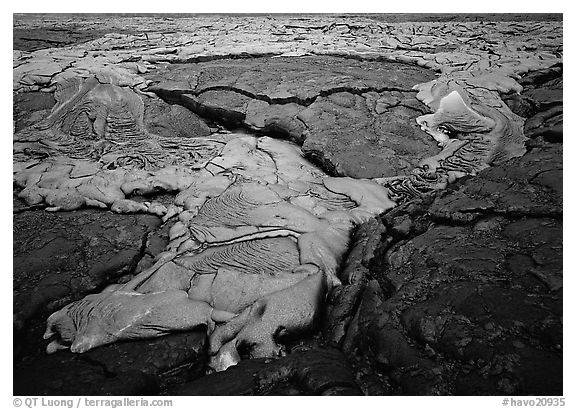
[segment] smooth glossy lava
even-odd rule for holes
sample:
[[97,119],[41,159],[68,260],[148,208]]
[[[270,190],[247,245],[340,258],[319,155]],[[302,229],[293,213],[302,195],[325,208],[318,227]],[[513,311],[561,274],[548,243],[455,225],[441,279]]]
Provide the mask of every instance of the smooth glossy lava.
[[[67,211],[89,206],[125,213],[142,212],[179,220],[170,231],[170,242],[150,267],[125,284],[118,284],[66,306],[49,317],[45,338],[50,338],[48,353],[67,347],[78,353],[119,340],[152,337],[205,325],[210,336],[209,349],[214,369],[222,370],[240,361],[240,350],[252,358],[282,355],[282,337],[301,334],[316,328],[327,290],[341,284],[337,272],[349,247],[353,227],[407,200],[446,187],[449,183],[524,154],[523,120],[502,103],[500,93],[522,91],[516,76],[562,61],[555,51],[557,39],[547,45],[524,24],[423,23],[414,31],[412,23],[386,24],[359,18],[354,36],[343,35],[346,28],[321,15],[295,25],[287,18],[207,18],[182,21],[173,33],[140,35],[112,34],[75,46],[14,53],[14,92],[53,91],[57,103],[46,118],[14,134],[14,181],[22,189],[18,195],[30,205],[46,205],[46,211]],[[337,107],[362,123],[361,132],[375,145],[364,123],[404,104],[404,109],[421,110],[415,97],[433,112],[420,115],[409,126],[425,131],[441,148],[429,157],[393,149],[397,135],[377,146],[396,163],[386,169],[405,169],[404,174],[392,175],[374,172],[387,159],[377,155],[371,160],[368,177],[340,162],[347,152],[324,153],[325,140],[314,134],[323,122],[313,118],[328,115]],[[304,144],[304,153],[327,167],[332,176],[308,161],[298,144],[265,136],[223,132],[195,135],[161,133],[146,120],[146,107],[160,98],[185,106],[201,115],[223,118],[254,131],[271,130]],[[191,64],[240,56],[298,58],[309,64],[309,72],[298,73],[308,85],[295,84],[295,73],[259,82],[250,63],[239,78],[225,77],[198,90],[201,73],[180,78],[165,64]],[[372,66],[384,61],[403,75],[401,68],[419,67],[438,75],[435,79],[404,89],[391,76],[384,85],[351,73],[362,69],[361,61]],[[336,59],[358,66],[329,81],[322,80],[322,59]],[[173,204],[134,200],[133,196],[174,192]],[[202,21],[211,27],[230,28],[229,36],[216,36]],[[429,140],[422,144],[428,152],[435,152]],[[540,30],[545,31],[555,23],[542,23]],[[338,138],[338,129],[331,129],[331,137]],[[526,51],[537,42],[539,51]]]

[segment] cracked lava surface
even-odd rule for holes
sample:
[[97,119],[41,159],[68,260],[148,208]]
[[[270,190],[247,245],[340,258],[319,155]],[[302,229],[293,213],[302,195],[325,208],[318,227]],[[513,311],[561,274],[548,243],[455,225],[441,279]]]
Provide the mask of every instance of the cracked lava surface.
[[[482,184],[510,162],[541,160],[529,143],[540,138],[544,152],[556,149],[561,132],[557,104],[551,114],[537,114],[542,107],[549,109],[550,97],[538,103],[537,85],[562,75],[561,21],[390,23],[364,17],[210,17],[167,19],[138,17],[110,19],[105,28],[111,32],[86,42],[32,51],[14,50],[13,86],[15,105],[14,142],[15,225],[26,226],[26,217],[76,218],[110,225],[116,232],[84,237],[96,248],[103,237],[126,236],[109,245],[114,256],[76,271],[64,261],[56,265],[62,280],[40,274],[34,284],[41,290],[32,301],[23,279],[16,295],[15,327],[22,332],[38,316],[47,317],[42,348],[55,359],[71,359],[68,352],[95,357],[76,362],[99,362],[108,373],[116,371],[100,355],[129,344],[196,334],[198,346],[160,371],[142,367],[138,372],[153,378],[187,365],[189,380],[192,361],[201,361],[214,372],[239,370],[261,359],[275,358],[282,369],[267,369],[266,382],[253,388],[257,392],[303,371],[297,357],[315,350],[293,346],[320,331],[336,351],[317,355],[330,361],[350,360],[352,367],[336,371],[349,393],[415,393],[404,372],[413,367],[442,377],[448,365],[414,351],[402,338],[407,336],[458,362],[473,362],[475,335],[457,336],[453,345],[440,340],[471,321],[433,304],[424,316],[401,305],[401,295],[418,298],[419,280],[435,280],[413,270],[412,251],[434,255],[459,246],[437,240],[476,240],[478,245],[464,252],[481,264],[483,240],[472,235],[497,231],[510,238],[527,226],[514,226],[550,201],[542,212],[552,230],[561,222],[561,191],[558,217],[549,211],[559,204],[550,170],[538,170],[524,183],[545,186],[545,194],[522,198],[496,186],[482,198]],[[512,273],[524,264],[552,293],[562,289],[562,278],[547,250],[522,260],[538,243],[526,244],[530,248],[507,262]],[[40,260],[76,246],[64,233],[35,247]],[[484,393],[521,391],[522,383],[501,375]],[[422,386],[420,393],[461,393],[458,385],[444,379],[438,384]],[[474,293],[492,280],[479,286],[451,281],[443,294]],[[349,271],[356,252],[376,252],[362,266],[369,274]],[[425,216],[463,226],[441,232],[435,223],[413,228]],[[382,362],[374,367],[353,356],[366,347]],[[45,266],[23,257],[18,269],[42,271]],[[22,373],[48,361],[42,357],[21,365]],[[20,30],[36,26],[33,18],[16,20]],[[328,389],[300,382],[298,388],[318,393]],[[151,389],[148,377],[134,391]],[[413,210],[432,200],[431,206],[421,214]],[[553,232],[545,245],[558,249]],[[512,246],[503,238],[495,253]],[[377,329],[367,321],[389,319]],[[175,339],[175,352],[190,340]],[[194,393],[194,387],[183,385],[180,393]],[[66,28],[71,22],[61,19],[54,26]],[[491,267],[482,264],[478,274],[485,275]],[[522,100],[525,91],[533,93],[529,101]],[[507,356],[499,366],[513,365]],[[80,22],[88,28],[99,20]],[[463,268],[470,275],[476,263]],[[373,268],[389,272],[378,277]],[[542,73],[530,83],[523,79]],[[517,177],[504,171],[502,179]],[[469,232],[467,224],[481,222]]]

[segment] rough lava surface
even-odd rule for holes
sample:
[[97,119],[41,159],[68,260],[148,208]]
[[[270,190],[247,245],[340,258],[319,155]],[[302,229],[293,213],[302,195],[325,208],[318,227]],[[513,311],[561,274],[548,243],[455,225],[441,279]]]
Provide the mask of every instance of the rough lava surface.
[[[34,30],[51,25],[68,31],[101,29],[42,49],[34,40],[27,50],[14,49],[13,87],[14,91],[15,329],[15,393],[29,394],[287,394],[562,394],[562,23],[558,21],[388,22],[367,16],[141,17],[79,20],[73,24],[63,17],[42,24],[32,16],[15,16],[17,30]],[[44,379],[40,374],[64,366],[71,368]]]

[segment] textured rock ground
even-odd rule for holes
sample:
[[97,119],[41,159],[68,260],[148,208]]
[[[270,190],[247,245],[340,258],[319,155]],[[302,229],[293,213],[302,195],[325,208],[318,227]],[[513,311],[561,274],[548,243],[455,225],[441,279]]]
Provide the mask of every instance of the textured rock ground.
[[407,174],[416,166],[423,156],[432,156],[439,151],[434,142],[416,125],[415,118],[429,110],[415,98],[416,93],[412,86],[434,79],[433,73],[423,68],[397,63],[352,61],[339,58],[300,57],[296,66],[289,57],[233,61],[227,60],[205,63],[171,65],[156,71],[149,78],[153,84],[148,88],[163,98],[178,102],[201,114],[219,118],[233,126],[242,126],[258,132],[275,133],[302,144],[304,152],[333,174],[361,178],[386,177]]
[[[383,220],[386,230],[397,231],[396,239],[389,243],[385,241],[376,248],[368,276],[372,279],[366,285],[356,314],[343,341],[344,349],[365,363],[373,356],[373,371],[386,375],[389,383],[387,393],[426,394],[562,394],[562,240],[561,185],[561,146],[535,149],[506,166],[492,168],[467,181],[458,189],[436,199],[425,214],[420,203],[392,210]],[[498,201],[503,186],[507,188],[506,200]],[[540,175],[548,174],[554,179],[553,184]]]
[[197,331],[179,334],[172,334],[156,340],[145,340],[122,344],[109,345],[80,356],[67,351],[33,360],[25,360],[15,368],[14,377],[15,381],[14,394],[25,395],[154,395],[177,384],[204,375],[206,363],[205,356],[205,331]]
[[174,395],[329,395],[360,395],[361,391],[356,384],[352,370],[343,354],[335,349],[327,348],[311,348],[306,350],[295,351],[288,356],[273,361],[260,359],[245,361],[226,371],[207,376],[179,387],[173,391]]
[[133,273],[141,257],[149,235],[159,227],[160,221],[155,217],[147,215],[135,215],[120,219],[116,218],[109,214],[86,210],[75,213],[48,213],[37,210],[25,210],[14,215],[14,221],[18,228],[14,235],[14,282],[16,291],[14,297],[16,315],[19,326],[45,306],[54,302],[77,299],[82,296],[102,288],[112,281]]
[[[36,42],[33,31],[14,50],[15,285],[15,393],[24,394],[475,394],[562,394],[562,48],[561,23],[538,16],[537,21],[497,21],[411,23],[386,20],[379,16],[223,17],[182,18],[141,16],[103,20],[55,18],[41,24],[35,18],[15,19],[15,30],[61,30],[54,49]],[[134,298],[117,286],[140,291],[141,297],[160,289],[176,301],[183,290],[215,306],[236,304],[237,318],[217,313],[225,321],[207,343],[211,325],[154,339],[113,343],[79,355],[64,351],[44,356],[43,324],[48,314],[112,284],[112,291],[80,300]],[[311,265],[330,276],[326,303],[313,301],[320,293],[285,283],[314,277]],[[216,355],[226,367],[230,359],[243,358],[238,367],[203,377],[218,348],[227,353]],[[291,257],[304,267],[287,276],[262,279],[252,273],[291,267]],[[262,135],[291,139],[324,171],[314,170],[292,145]],[[275,253],[264,264],[255,256],[254,243]],[[153,331],[164,331],[165,320],[151,321]],[[227,132],[224,127],[256,133],[256,137]],[[271,354],[288,354],[278,359],[245,359]],[[279,284],[284,290],[253,301]],[[308,307],[315,318],[297,319]],[[326,178],[325,174],[373,179]]]
[[[367,264],[362,253],[349,258],[356,274],[336,295],[340,305],[358,305],[347,310],[345,336],[338,326],[329,327],[328,336],[356,360],[360,385],[365,393],[390,394],[562,394],[562,298],[562,146],[559,142],[547,142],[535,135],[528,145],[533,146],[525,156],[483,171],[476,177],[464,180],[431,200],[415,202],[394,209],[380,219],[362,227],[360,237],[382,237],[377,245],[364,238],[364,254],[374,255]],[[551,80],[557,82],[562,71],[556,71]],[[541,112],[536,107],[530,114],[536,116]],[[555,96],[549,103],[558,103]]]

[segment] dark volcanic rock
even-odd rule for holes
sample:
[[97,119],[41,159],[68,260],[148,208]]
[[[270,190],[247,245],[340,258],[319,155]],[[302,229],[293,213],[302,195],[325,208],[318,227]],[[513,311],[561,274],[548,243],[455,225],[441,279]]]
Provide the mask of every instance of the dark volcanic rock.
[[47,396],[100,395],[119,395],[152,394],[157,392],[157,387],[151,378],[140,372],[134,371],[118,374],[108,373],[100,364],[91,362],[83,357],[69,352],[61,352],[35,361],[23,367],[15,367],[14,374],[14,395],[43,395]]
[[343,354],[335,349],[327,349],[315,348],[305,351],[298,351],[277,360],[261,359],[245,360],[223,372],[215,373],[182,386],[173,391],[173,395],[359,395],[360,391],[356,384],[352,370]]
[[14,224],[19,227],[14,232],[14,302],[15,324],[19,329],[25,321],[41,311],[50,312],[66,303],[78,299],[91,292],[99,290],[126,274],[132,273],[142,255],[142,248],[149,233],[161,225],[159,217],[148,215],[127,215],[119,216],[113,213],[91,210],[57,213],[52,213],[41,210],[29,210],[14,214]]
[[422,158],[436,153],[436,143],[421,131],[414,119],[426,109],[409,92],[371,92],[358,95],[347,92],[336,93],[324,98],[318,98],[316,102],[301,112],[298,117],[308,126],[308,135],[303,145],[304,153],[324,164],[325,168],[330,169],[338,175],[365,178],[408,174]]
[[435,219],[457,223],[470,223],[486,216],[506,215],[515,217],[532,216],[561,217],[563,200],[562,169],[562,145],[548,145],[541,148],[535,148],[524,156],[513,160],[506,166],[490,168],[484,171],[476,178],[470,180],[459,190],[455,192],[448,191],[443,193],[430,208],[430,212]]
[[415,99],[414,85],[434,79],[433,72],[417,66],[384,61],[359,61],[351,59],[317,56],[293,58],[263,58],[231,61],[225,60],[191,64],[174,64],[148,75],[154,82],[150,89],[169,102],[182,104],[202,116],[219,120],[231,126],[243,126],[254,130],[278,134],[303,144],[303,150],[308,157],[322,164],[325,169],[333,174],[364,178],[407,174],[422,158],[436,154],[439,150],[433,140],[419,128],[414,119],[427,111],[426,107]]
[[49,115],[53,106],[55,105],[56,101],[53,95],[49,93],[39,92],[28,92],[14,95],[13,100],[13,113],[14,131],[17,132],[42,120]]
[[109,345],[86,352],[85,357],[104,366],[108,372],[115,373],[131,371],[138,371],[150,377],[154,377],[159,386],[163,388],[171,384],[198,378],[205,374],[207,360],[206,341],[206,328],[200,328],[192,332],[175,333],[154,339],[146,340],[140,340]]
[[340,347],[358,306],[359,301],[367,283],[369,274],[369,264],[374,255],[374,251],[384,237],[386,229],[379,219],[374,218],[360,225],[354,233],[352,240],[354,244],[350,250],[340,275],[341,280],[343,285],[333,288],[327,297],[325,318],[323,324],[323,332],[328,341]]
[[57,26],[50,27],[48,23],[45,27],[33,28],[13,28],[13,50],[34,51],[47,48],[62,47],[85,42],[101,37],[110,32],[129,32],[128,30],[116,29],[94,29],[93,27],[87,28],[78,28],[71,24],[65,28]]
[[119,343],[105,346],[80,355],[64,351],[46,356],[45,349],[48,341],[42,340],[47,315],[63,305],[115,282],[121,282],[134,274],[144,256],[150,261],[166,246],[169,223],[160,228],[160,218],[149,215],[122,215],[92,210],[52,213],[41,210],[26,210],[15,214],[14,218],[19,228],[14,231],[14,254],[15,372],[14,393],[21,395],[146,395],[155,394],[176,383],[187,381],[204,375],[206,367],[206,333],[203,328],[192,332],[178,333],[154,339]]
[[156,394],[160,389],[172,384],[196,378],[204,374],[206,359],[205,343],[206,335],[204,329],[193,332],[170,335],[156,339],[128,342],[109,345],[95,349],[85,354],[73,354],[68,351],[63,351],[18,365],[15,370],[14,394],[19,395],[145,395]]
[[210,135],[210,129],[203,120],[191,111],[180,105],[170,105],[159,99],[144,97],[145,110],[144,117],[144,122],[147,130],[152,133],[167,137],[177,137],[186,138],[206,136]]
[[563,64],[557,64],[547,69],[530,72],[518,82],[524,87],[522,94],[505,95],[504,100],[515,113],[526,118],[524,129],[525,134],[530,138],[542,137],[548,141],[555,142],[562,141],[563,137]]
[[[420,205],[395,209],[383,218],[396,243],[383,240],[370,267],[370,276],[376,279],[369,282],[363,292],[355,317],[350,324],[343,345],[348,355],[356,357],[356,364],[380,374],[393,393],[416,394],[519,394],[562,395],[562,146],[548,144],[502,166],[490,168],[441,195],[430,205],[428,214],[422,213]],[[364,391],[371,386],[363,383]]]
[[[502,96],[514,112],[525,118],[528,154],[450,185],[448,189],[401,205],[357,228],[339,275],[343,283],[328,294],[319,332],[287,344],[288,357],[246,360],[226,371],[206,376],[206,334],[203,328],[152,339],[103,346],[79,355],[66,351],[45,355],[46,340],[41,339],[49,312],[112,283],[125,282],[150,265],[167,244],[172,221],[161,226],[158,217],[93,211],[49,214],[15,201],[14,229],[14,393],[24,395],[149,395],[153,394],[206,395],[259,395],[514,394],[562,395],[563,340],[562,209],[563,69],[561,65],[529,73],[520,80],[524,92]],[[439,153],[437,145],[414,121],[427,110],[411,87],[436,78],[430,67],[445,72],[484,69],[509,73],[558,61],[562,55],[561,29],[548,35],[555,24],[496,24],[491,20],[548,20],[546,16],[483,15],[423,17],[437,21],[483,20],[477,24],[390,25],[414,16],[371,16],[387,24],[368,24],[357,16],[277,18],[157,18],[52,17],[19,15],[14,19],[14,129],[16,133],[47,118],[55,103],[52,86],[66,76],[79,76],[102,91],[103,104],[92,112],[96,99],[74,91],[69,102],[87,104],[57,125],[57,136],[87,136],[86,149],[92,150],[94,134],[137,155],[151,136],[178,158],[191,137],[206,136],[213,130],[200,116],[232,129],[241,128],[297,141],[306,155],[332,174],[361,178],[407,175],[421,159]],[[113,102],[113,94],[128,98],[145,83],[143,77],[154,81],[149,88],[163,100],[138,93],[136,109]],[[16,137],[18,162],[28,155],[45,157],[48,151],[31,149]],[[131,32],[134,36],[113,35],[79,48],[55,49],[100,37],[107,32]],[[93,126],[95,112],[107,111],[104,122],[111,132],[98,134]],[[118,85],[106,72],[123,66]],[[173,203],[173,195],[154,195],[164,206]],[[129,199],[148,201],[145,189]],[[384,60],[385,56],[415,63],[410,65]],[[340,57],[293,55],[337,53]],[[42,48],[53,48],[44,52],[25,52]]]

